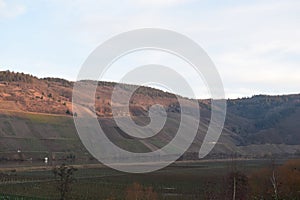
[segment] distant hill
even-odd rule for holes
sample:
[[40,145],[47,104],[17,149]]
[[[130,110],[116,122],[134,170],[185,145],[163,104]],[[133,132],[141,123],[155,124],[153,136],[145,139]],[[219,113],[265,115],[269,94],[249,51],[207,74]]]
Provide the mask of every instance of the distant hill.
[[[2,71],[0,77],[0,159],[12,159],[21,157],[15,153],[17,149],[22,149],[28,157],[40,158],[55,151],[58,157],[65,158],[74,153],[79,158],[85,159],[90,158],[78,138],[72,119],[72,92],[73,82],[57,78],[38,78],[27,74]],[[228,157],[233,154],[245,157],[258,157],[296,155],[300,154],[300,94],[276,96],[259,95],[247,98],[228,100],[228,108],[225,126],[221,138],[209,156],[213,157]],[[175,95],[160,90],[147,87],[140,87],[134,94],[130,101],[130,113],[139,124],[147,123],[148,110],[150,106],[157,103],[162,105],[166,108],[168,115],[167,123],[161,132],[152,138],[144,140],[138,140],[131,137],[118,128],[111,117],[111,95],[115,83],[105,82],[99,82],[95,98],[96,113],[102,126],[112,141],[125,149],[136,152],[143,152],[152,151],[163,146],[169,142],[177,131],[180,121],[180,107]],[[203,136],[206,132],[210,119],[210,100],[199,100],[201,120],[197,137],[188,152],[184,155],[182,159],[195,159],[202,142]],[[132,85],[123,85],[124,94]],[[119,117],[123,117],[121,112]]]

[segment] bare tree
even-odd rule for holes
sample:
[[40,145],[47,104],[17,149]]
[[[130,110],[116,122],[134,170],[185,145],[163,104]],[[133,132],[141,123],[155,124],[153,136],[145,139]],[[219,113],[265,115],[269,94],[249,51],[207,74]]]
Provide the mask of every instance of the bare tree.
[[248,189],[249,185],[248,182],[248,178],[245,174],[238,170],[236,157],[238,157],[235,154],[233,158],[232,156],[231,167],[230,172],[227,174],[225,184],[227,185],[225,199],[239,200],[246,199],[248,194]]
[[274,192],[273,197],[274,195],[274,200],[278,200],[279,199],[278,190],[278,174],[276,169],[275,160],[273,159],[272,158],[271,162],[272,176],[271,174],[270,181],[271,181]]
[[77,169],[71,166],[68,166],[64,164],[60,165],[62,166],[56,167],[53,170],[57,185],[57,188],[60,194],[60,200],[66,200],[68,192],[70,192],[72,183],[75,181],[74,174],[75,171],[77,171]]
[[248,177],[243,173],[239,171],[234,171],[236,172],[231,172],[227,175],[226,180],[227,189],[226,194],[224,198],[226,199],[239,200],[247,199],[248,191]]

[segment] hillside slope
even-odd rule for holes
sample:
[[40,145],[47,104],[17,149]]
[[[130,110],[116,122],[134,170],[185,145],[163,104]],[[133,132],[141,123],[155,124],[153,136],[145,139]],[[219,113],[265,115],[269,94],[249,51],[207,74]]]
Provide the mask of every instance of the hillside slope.
[[[5,71],[0,73],[0,159],[19,159],[21,155],[15,154],[18,149],[22,150],[24,160],[31,157],[37,159],[50,154],[60,158],[65,158],[74,153],[78,159],[91,159],[77,136],[72,117],[72,91],[73,83],[66,80],[54,78],[46,78],[40,79],[27,74]],[[300,126],[298,122],[300,118],[300,95],[273,96],[259,95],[251,98],[228,100],[228,108],[225,126],[221,137],[216,146],[209,156],[214,157],[227,157],[233,154],[250,157],[263,157],[276,154],[277,155],[296,154],[300,153]],[[130,113],[138,124],[149,123],[148,112],[149,107],[154,104],[160,104],[164,106],[168,115],[167,122],[161,132],[149,139],[139,140],[128,135],[119,129],[112,118],[111,105],[111,95],[115,83],[99,82],[95,98],[95,108],[100,123],[110,139],[116,144],[125,149],[135,152],[148,152],[160,148],[169,142],[177,131],[180,123],[180,107],[175,95],[151,88],[141,87],[136,91],[130,101]],[[210,120],[210,100],[199,100],[201,120],[198,132],[194,142],[187,153],[183,157],[183,159],[196,159]],[[129,85],[123,85],[123,93],[128,92]],[[117,117],[124,117],[123,112]],[[188,103],[188,99],[183,99]]]

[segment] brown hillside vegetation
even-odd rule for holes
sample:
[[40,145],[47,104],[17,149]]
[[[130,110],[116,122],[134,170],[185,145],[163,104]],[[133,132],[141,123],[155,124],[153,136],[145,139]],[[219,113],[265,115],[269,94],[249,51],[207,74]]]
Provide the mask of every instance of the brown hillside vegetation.
[[300,160],[290,160],[283,164],[284,165],[278,166],[274,165],[257,171],[250,176],[250,183],[252,196],[256,198],[260,198],[265,197],[264,199],[300,199]]

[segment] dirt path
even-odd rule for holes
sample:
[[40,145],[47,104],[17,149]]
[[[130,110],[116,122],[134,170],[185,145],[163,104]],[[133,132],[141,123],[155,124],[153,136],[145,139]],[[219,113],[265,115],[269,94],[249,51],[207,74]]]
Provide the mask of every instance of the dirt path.
[[16,113],[31,114],[35,115],[39,115],[54,116],[59,116],[68,117],[72,117],[74,116],[64,114],[60,114],[46,113],[32,112],[19,110],[7,109],[0,109],[0,114],[2,110],[4,112]]
[[146,142],[146,141],[141,140],[141,144],[142,143],[153,152],[154,151],[155,151],[159,148],[151,144]]

